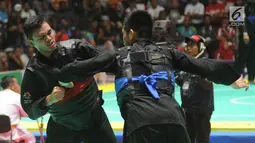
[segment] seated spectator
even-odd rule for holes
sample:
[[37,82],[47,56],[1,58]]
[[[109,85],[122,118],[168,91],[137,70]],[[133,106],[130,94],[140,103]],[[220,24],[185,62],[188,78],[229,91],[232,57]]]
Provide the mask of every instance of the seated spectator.
[[236,35],[236,30],[232,27],[229,26],[229,22],[228,17],[224,17],[222,20],[222,22],[221,26],[217,31],[216,36],[218,40],[225,40],[225,39],[229,42],[231,43],[229,44],[235,45],[236,37],[235,39]]
[[9,47],[5,49],[6,55],[7,53],[8,63],[8,71],[16,70],[20,70],[23,69],[23,65],[24,66],[22,61],[19,55],[21,54],[21,48],[18,47],[14,49],[13,47]]
[[19,142],[23,141],[26,143],[35,143],[36,141],[35,137],[25,129],[19,126],[21,117],[27,117],[27,115],[23,109],[20,102],[20,87],[15,77],[7,76],[6,76],[2,78],[1,82],[1,86],[4,90],[0,92],[0,99],[1,97],[0,104],[0,114],[4,114],[10,117],[12,129],[12,131],[8,133],[4,133],[0,134],[0,141],[2,140],[6,140],[10,139],[10,135],[12,134],[12,138],[15,142]]
[[7,56],[5,52],[0,52],[0,72],[7,71],[8,71],[8,60]]
[[180,1],[178,0],[172,0],[172,2],[170,6],[170,9],[168,15],[168,19],[171,19],[172,21],[176,21],[177,24],[183,23],[184,19],[184,17],[181,13],[181,8]]
[[191,37],[191,36],[196,34],[197,32],[196,28],[190,24],[190,18],[189,16],[185,16],[184,19],[184,21],[183,26],[179,26],[177,29],[177,31],[181,33],[183,35],[181,36],[187,37]]
[[149,10],[147,10],[148,12],[151,16],[153,20],[154,20],[158,19],[159,15],[160,12],[165,10],[165,8],[157,4],[157,0],[151,0],[151,7],[147,9]]
[[212,18],[212,22],[215,24],[219,25],[222,18],[225,14],[225,5],[223,4],[218,3],[217,0],[210,0],[209,4],[206,8],[205,13],[211,16]]
[[21,17],[24,21],[28,18],[34,16],[36,16],[36,14],[34,10],[30,8],[30,6],[28,2],[24,2],[22,11],[21,12],[21,16],[20,14]]
[[203,17],[205,9],[204,5],[197,0],[191,0],[191,2],[190,3],[186,5],[184,13],[184,15],[186,15],[190,16],[191,20],[191,23],[194,24],[201,24],[202,22]]
[[216,53],[216,59],[223,60],[235,60],[235,57],[233,49],[233,45],[232,44],[228,44],[230,43],[226,40],[221,40],[220,42],[218,51]]
[[26,50],[25,48],[25,53],[21,55],[21,58],[24,64],[24,67],[28,62],[35,54],[35,49],[36,48],[32,47],[29,46]]

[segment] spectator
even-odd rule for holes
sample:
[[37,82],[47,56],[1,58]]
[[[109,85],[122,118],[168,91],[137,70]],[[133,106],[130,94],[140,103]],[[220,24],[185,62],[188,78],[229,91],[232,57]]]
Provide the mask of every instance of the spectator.
[[222,22],[221,26],[217,31],[216,35],[218,40],[220,40],[220,41],[225,39],[232,44],[235,44],[236,30],[234,28],[229,26],[229,22],[228,17],[224,17],[222,20]]
[[9,18],[8,20],[7,5],[5,0],[1,0],[0,3],[0,50],[4,50],[6,42],[5,41],[7,37],[7,25]]
[[21,60],[23,61],[24,67],[26,65],[31,58],[35,55],[35,51],[34,47],[29,46],[29,47],[25,49],[26,52],[25,53],[21,55]]
[[20,70],[24,68],[24,65],[22,60],[21,59],[21,55],[22,51],[21,46],[18,46],[14,49],[10,49],[8,52],[8,64],[9,70]]
[[197,33],[197,31],[195,27],[191,25],[190,24],[190,17],[189,16],[185,16],[184,19],[184,25],[179,27],[178,27],[177,31],[181,33],[184,37],[190,37],[195,34]]
[[1,0],[0,3],[0,21],[4,22],[2,23],[7,23],[8,21],[7,7],[6,2],[5,0]]
[[114,26],[113,28],[112,21],[111,22],[108,16],[102,16],[103,23],[103,27],[99,29],[98,44],[102,45],[106,43],[105,42],[109,40],[113,42],[115,45],[116,43],[117,37],[117,33],[118,34],[116,29]]
[[177,24],[183,23],[184,19],[184,17],[181,13],[180,7],[181,9],[180,1],[178,0],[172,0],[172,4],[171,4],[169,13],[168,15],[169,19],[173,20],[171,21],[176,21]]
[[92,21],[101,21],[101,18],[103,14],[103,10],[101,6],[101,4],[99,0],[93,0],[92,3],[92,7],[91,5],[92,8],[90,12],[90,14],[89,18],[90,16],[89,20]]
[[68,28],[68,24],[66,19],[64,18],[63,17],[59,26],[59,30],[56,34],[55,36],[56,42],[68,40],[69,39]]
[[160,12],[165,10],[165,8],[157,4],[157,0],[151,0],[151,6],[148,10],[148,12],[152,17],[153,21],[154,20],[158,19],[159,15]]
[[216,59],[223,60],[235,60],[235,56],[233,50],[233,46],[231,43],[230,45],[228,41],[224,39],[225,40],[221,40],[220,43],[219,50],[218,48]]
[[199,29],[199,35],[205,38],[206,42],[205,40],[207,47],[206,45],[207,49],[205,50],[207,50],[209,54],[209,58],[213,58],[215,57],[215,53],[218,48],[218,42],[216,38],[216,34],[215,29],[211,23],[211,16],[209,15],[205,15],[204,18],[203,22],[203,26]]
[[8,71],[8,60],[7,56],[5,52],[0,52],[0,72],[4,71]]
[[164,9],[164,11],[162,11],[159,13],[158,20],[169,20],[169,17],[167,17],[167,13]]
[[186,5],[185,9],[184,14],[189,16],[191,19],[191,23],[197,25],[197,24],[201,24],[202,23],[202,19],[205,11],[205,8],[203,4],[198,1],[200,0],[191,0],[191,2]]
[[23,31],[22,26],[23,20],[22,22],[21,14],[22,6],[21,4],[17,4],[14,6],[14,10],[11,14],[10,18],[8,22],[8,31],[7,46],[19,45],[23,45],[23,43],[25,43]]
[[[123,20],[125,16],[125,15],[122,3],[121,2],[117,2],[119,3],[109,4],[109,7],[111,8],[108,9],[107,14],[109,16],[110,20],[114,22],[115,24],[119,23],[120,25]],[[113,5],[115,6],[110,6]]]
[[46,2],[42,2],[41,7],[41,11],[38,13],[45,18],[47,20],[51,19],[54,14],[54,12],[49,8],[49,4]]
[[159,15],[160,12],[165,10],[165,8],[159,5],[158,6],[157,0],[151,0],[151,6],[148,10],[148,12],[151,16],[153,20],[154,20],[158,19]]
[[34,16],[36,16],[36,14],[34,10],[30,8],[30,6],[28,2],[24,2],[23,7],[23,9],[21,11],[21,15],[20,16],[23,20],[24,21],[28,18]]
[[35,137],[25,129],[19,126],[21,118],[22,117],[27,117],[27,115],[23,109],[20,102],[20,87],[15,77],[7,76],[6,76],[2,78],[1,82],[1,86],[3,89],[3,91],[0,91],[0,99],[1,97],[0,104],[0,114],[4,114],[10,117],[12,127],[12,131],[8,133],[0,134],[0,140],[8,140],[12,133],[12,138],[15,142],[19,142],[23,141],[26,143],[35,143],[36,141]]
[[216,1],[218,0],[210,0],[209,4],[206,8],[205,13],[211,16],[212,18],[212,20],[213,24],[220,25],[220,22],[225,13],[225,8],[224,4],[221,4]]
[[137,5],[137,4],[136,0],[129,0],[129,7],[125,10],[125,14],[128,15],[130,13],[135,12],[133,11],[138,10]]
[[57,23],[61,23],[61,22],[63,18],[67,20],[69,24],[72,20],[72,10],[71,12],[67,2],[62,0],[60,0],[59,3],[59,7],[56,12],[54,16],[55,22]]

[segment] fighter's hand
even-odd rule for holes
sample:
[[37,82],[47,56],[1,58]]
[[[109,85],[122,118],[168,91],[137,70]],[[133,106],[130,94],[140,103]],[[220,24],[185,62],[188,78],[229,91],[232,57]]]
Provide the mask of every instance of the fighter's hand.
[[233,83],[231,85],[232,88],[236,89],[245,88],[247,91],[249,87],[249,86],[245,81],[242,76],[240,78]]
[[61,87],[57,86],[56,85],[53,89],[52,93],[46,97],[46,101],[48,106],[49,106],[63,99],[65,95],[65,89]]

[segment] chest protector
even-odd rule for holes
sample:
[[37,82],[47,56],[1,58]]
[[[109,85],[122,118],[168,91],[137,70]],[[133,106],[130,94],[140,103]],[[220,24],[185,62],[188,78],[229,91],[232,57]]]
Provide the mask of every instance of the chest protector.
[[118,78],[124,77],[128,78],[128,84],[125,88],[134,95],[150,95],[149,91],[145,84],[140,82],[139,80],[134,81],[132,78],[137,77],[144,75],[147,77],[156,73],[162,72],[166,73],[167,78],[163,79],[157,78],[156,89],[159,93],[164,93],[171,96],[174,92],[174,82],[173,67],[172,62],[171,49],[165,46],[158,46],[151,44],[141,44],[136,43],[131,46],[125,47],[118,50],[118,55],[119,55],[118,59],[120,67],[119,76],[115,76]]

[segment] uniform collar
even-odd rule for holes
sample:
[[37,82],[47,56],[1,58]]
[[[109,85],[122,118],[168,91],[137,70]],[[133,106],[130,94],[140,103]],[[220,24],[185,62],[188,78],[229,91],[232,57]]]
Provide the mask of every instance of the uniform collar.
[[55,60],[59,58],[61,54],[61,51],[62,47],[57,44],[57,48],[54,50],[49,58],[43,55],[38,51],[37,50],[36,57],[40,62],[41,62],[48,65],[54,65]]

